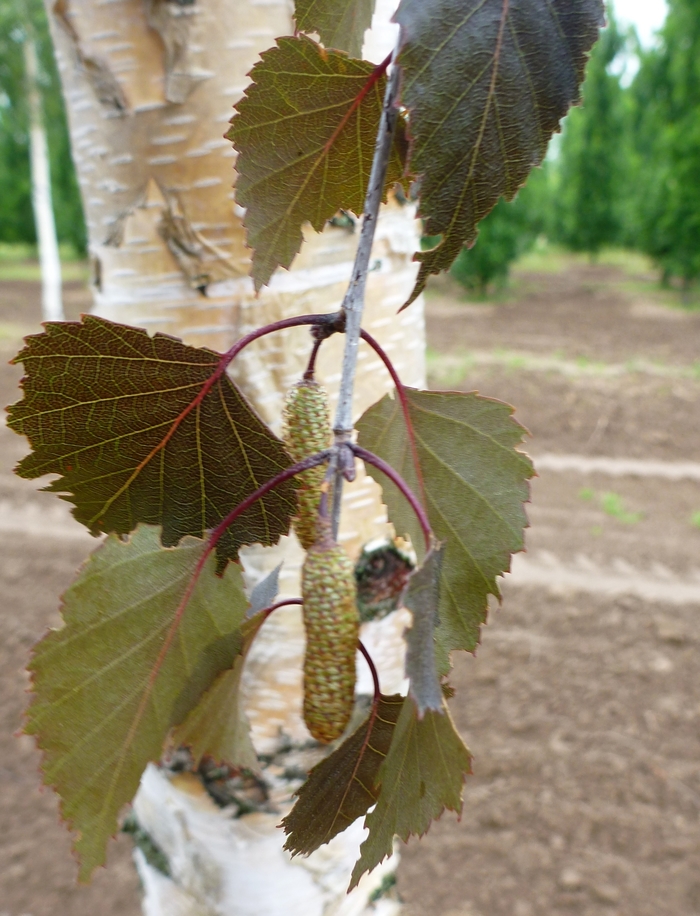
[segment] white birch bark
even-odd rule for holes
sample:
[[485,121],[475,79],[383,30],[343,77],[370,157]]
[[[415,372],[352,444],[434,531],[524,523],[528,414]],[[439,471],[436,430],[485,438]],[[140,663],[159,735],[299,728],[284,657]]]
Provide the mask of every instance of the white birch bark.
[[[176,335],[190,344],[224,350],[247,331],[286,316],[338,309],[350,274],[358,234],[330,226],[320,237],[311,232],[291,272],[280,271],[258,299],[254,297],[240,212],[233,201],[233,152],[222,136],[258,54],[291,29],[291,4],[282,0],[202,0],[188,6],[162,0],[47,0],[68,107],[74,154],[88,222],[96,311],[111,319]],[[145,916],[293,916],[348,916],[368,912],[368,897],[396,865],[395,858],[378,869],[350,896],[344,894],[362,835],[361,822],[308,859],[291,859],[282,851],[283,837],[277,825],[291,803],[289,786],[269,768],[266,774],[279,814],[257,813],[234,819],[211,802],[198,779],[149,767],[133,807],[138,820],[168,857],[171,878],[154,870],[137,850],[136,859],[145,890]],[[382,213],[377,228],[364,327],[381,340],[407,385],[424,385],[424,334],[421,302],[396,315],[414,280],[417,232],[412,209],[392,204]],[[257,640],[245,673],[247,708],[256,749],[268,755],[309,740],[301,715],[301,671],[304,641],[300,612],[284,608],[270,617]],[[311,347],[307,330],[296,329],[264,338],[244,351],[231,371],[262,417],[278,432],[285,390],[302,374]],[[345,491],[341,540],[354,557],[365,543],[389,532],[377,485],[363,472]],[[378,665],[385,693],[403,687],[403,631],[407,621],[402,610],[367,628],[362,637]],[[298,596],[302,550],[291,536],[274,549],[245,549],[244,563],[251,585],[282,561],[281,596]],[[392,386],[374,353],[362,350],[355,402],[356,416]],[[343,339],[332,338],[323,345],[316,370],[336,403]],[[395,39],[394,26],[386,26],[391,1],[379,3],[386,25],[371,34],[366,52],[380,60]],[[371,912],[387,916],[399,911],[396,901],[385,899],[372,904]],[[371,678],[359,660],[359,692],[371,693]]]
[[39,68],[35,43],[32,33],[28,30],[23,46],[29,117],[29,126],[32,202],[37,238],[42,279],[42,313],[44,320],[63,321],[61,266],[52,201],[48,144],[43,114],[39,78]]

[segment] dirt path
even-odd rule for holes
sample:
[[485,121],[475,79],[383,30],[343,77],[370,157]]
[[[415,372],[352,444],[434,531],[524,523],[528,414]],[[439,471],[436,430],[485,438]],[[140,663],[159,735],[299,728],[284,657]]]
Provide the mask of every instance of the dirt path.
[[574,913],[590,916],[697,916],[700,912],[700,661],[697,648],[700,601],[700,527],[692,515],[700,510],[700,377],[700,316],[669,312],[630,299],[621,289],[623,277],[608,269],[581,268],[548,280],[525,277],[532,290],[515,303],[497,307],[460,306],[438,294],[431,299],[428,324],[435,383],[483,392],[518,405],[516,416],[534,433],[528,446],[541,476],[534,481],[527,554],[517,556],[504,587],[504,605],[493,613],[478,655],[456,661],[454,716],[475,755],[475,776],[468,781],[462,822],[445,817],[421,843],[405,850],[399,886],[416,916],[527,916]]
[[[697,618],[700,605],[700,456],[700,371],[700,316],[667,311],[627,293],[626,278],[611,268],[577,267],[564,274],[521,276],[522,297],[499,306],[456,305],[451,291],[439,287],[430,300],[428,324],[435,384],[472,389],[517,404],[517,416],[534,434],[529,446],[541,475],[534,483],[527,554],[518,556],[504,586],[503,607],[494,609],[477,656],[456,659],[454,715],[475,756],[475,774],[467,783],[462,821],[446,815],[420,843],[413,841],[405,851],[398,884],[413,916],[698,916],[700,912],[700,665]],[[110,867],[88,889],[76,888],[67,834],[57,823],[54,797],[37,789],[36,756],[30,740],[10,737],[20,722],[26,679],[20,672],[33,640],[57,619],[56,598],[93,542],[68,520],[65,507],[12,476],[8,467],[25,452],[22,440],[0,427],[0,575],[4,599],[0,611],[0,916],[138,916],[137,885],[123,840],[114,848]],[[10,330],[0,342],[9,355],[18,329],[27,324],[27,306],[36,309],[37,289],[28,283],[0,286],[0,319]],[[17,371],[0,371],[0,384],[9,400]],[[74,287],[70,307],[74,314],[86,297]]]

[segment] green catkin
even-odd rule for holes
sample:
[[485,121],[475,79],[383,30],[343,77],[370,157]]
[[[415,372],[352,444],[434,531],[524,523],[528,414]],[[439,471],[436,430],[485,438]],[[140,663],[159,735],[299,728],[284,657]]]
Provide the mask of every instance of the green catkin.
[[318,517],[318,538],[308,551],[302,570],[302,591],[304,620],[306,633],[306,651],[304,665],[304,720],[312,736],[321,742],[328,743],[339,737],[347,726],[353,710],[356,675],[355,663],[360,621],[356,603],[356,590],[353,564],[346,552],[332,538],[328,519]]
[[[328,401],[326,391],[314,380],[301,379],[288,393],[284,411],[284,437],[286,447],[292,459],[296,463],[329,447],[331,438]],[[308,550],[316,540],[316,521],[322,486],[326,471],[324,464],[304,472],[297,477],[298,513],[293,522],[295,531],[304,549]]]

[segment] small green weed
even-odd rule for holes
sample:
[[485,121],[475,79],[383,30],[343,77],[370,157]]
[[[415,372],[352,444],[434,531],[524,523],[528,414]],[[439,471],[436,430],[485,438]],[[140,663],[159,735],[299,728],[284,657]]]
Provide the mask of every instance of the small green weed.
[[456,355],[445,356],[429,348],[426,355],[427,366],[429,375],[442,387],[453,388],[460,384],[474,367],[475,363],[474,357],[467,353]]
[[692,525],[700,530],[700,510],[692,513],[690,520],[691,525]]
[[601,506],[604,512],[625,524],[634,524],[640,521],[643,517],[642,513],[629,512],[624,506],[624,502],[621,496],[613,492],[607,492],[601,495]]
[[[608,515],[616,519],[624,524],[636,524],[644,518],[643,513],[639,512],[632,512],[628,511],[621,496],[613,492],[606,492],[598,496],[595,491],[591,488],[586,487],[581,489],[578,494],[579,498],[587,502],[599,501],[602,510]],[[597,526],[590,532],[597,536],[602,532],[601,526]],[[700,513],[697,514],[700,519]],[[700,521],[697,526],[700,527]]]

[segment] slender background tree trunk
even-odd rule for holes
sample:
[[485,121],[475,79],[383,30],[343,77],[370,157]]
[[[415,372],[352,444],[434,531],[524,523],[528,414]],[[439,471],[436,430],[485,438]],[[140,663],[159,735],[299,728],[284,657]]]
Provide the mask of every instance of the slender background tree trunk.
[[42,312],[44,320],[63,320],[61,267],[52,200],[48,144],[43,114],[39,76],[39,67],[36,47],[32,30],[28,25],[23,47],[29,117],[30,156],[31,170],[32,200],[42,278]]
[[[253,292],[241,213],[232,196],[234,153],[223,135],[258,54],[291,29],[292,5],[284,0],[197,0],[193,3],[158,0],[47,0],[69,115],[73,148],[87,218],[96,312],[110,319],[182,337],[189,344],[224,350],[250,329],[289,315],[338,309],[349,277],[358,233],[335,226],[309,238],[291,272],[281,271],[257,299]],[[280,773],[279,754],[298,754],[309,738],[301,717],[301,671],[304,643],[300,612],[283,608],[264,625],[246,669],[247,709],[257,750],[276,760],[265,772],[277,813],[260,811],[235,819],[215,806],[196,777],[149,767],[134,805],[137,820],[167,856],[170,877],[157,870],[137,850],[137,862],[145,889],[146,916],[277,916],[348,916],[364,912],[370,894],[396,865],[394,860],[374,872],[350,897],[344,894],[362,835],[361,822],[308,859],[290,860],[282,851],[281,813],[290,807],[290,787]],[[381,340],[407,385],[424,384],[424,341],[421,303],[397,316],[416,274],[411,258],[417,242],[413,209],[393,203],[382,212],[374,245],[365,327]],[[245,351],[231,371],[262,417],[278,432],[285,391],[302,374],[311,347],[307,331],[297,329],[267,337]],[[362,472],[345,493],[341,540],[353,557],[366,542],[389,532],[377,486]],[[362,637],[377,661],[385,693],[402,688],[404,611],[366,627]],[[251,584],[283,561],[280,583],[283,596],[298,595],[302,550],[292,536],[273,549],[248,548],[243,561]],[[355,408],[359,414],[392,386],[385,371],[372,352],[361,352]],[[342,339],[331,339],[322,348],[317,370],[335,402],[342,355]],[[395,39],[393,26],[386,26],[393,3],[389,0],[377,10],[384,23],[370,34],[365,52],[380,60]],[[371,694],[371,680],[360,660],[358,692]],[[373,912],[390,916],[399,905],[384,898]]]

